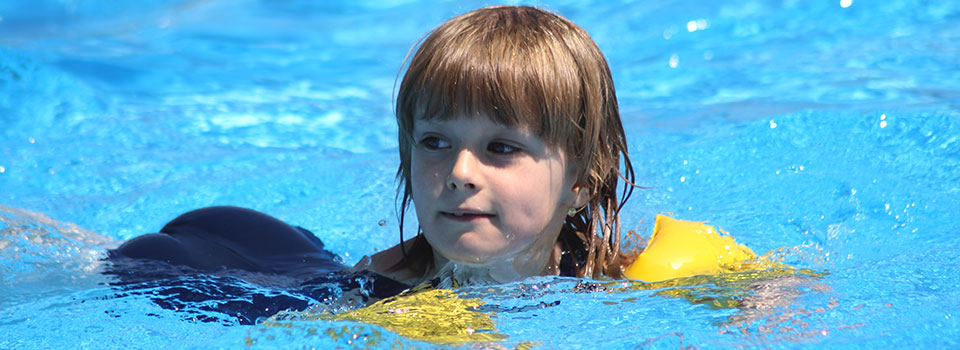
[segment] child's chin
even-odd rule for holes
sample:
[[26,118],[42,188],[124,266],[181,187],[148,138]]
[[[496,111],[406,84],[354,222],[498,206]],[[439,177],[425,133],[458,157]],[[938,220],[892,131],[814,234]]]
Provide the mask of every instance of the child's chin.
[[473,235],[467,234],[459,237],[454,244],[445,246],[439,245],[434,245],[435,250],[439,252],[445,258],[456,263],[473,266],[483,266],[493,261],[502,260],[505,254],[504,244],[498,244],[488,239],[484,239],[478,235]]

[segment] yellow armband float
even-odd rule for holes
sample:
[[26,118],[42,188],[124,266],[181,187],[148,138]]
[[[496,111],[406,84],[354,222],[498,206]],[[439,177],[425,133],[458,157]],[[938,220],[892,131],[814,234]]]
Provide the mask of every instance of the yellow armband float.
[[718,274],[754,270],[772,267],[775,263],[757,261],[757,256],[750,248],[738,243],[730,236],[705,223],[675,219],[664,215],[657,215],[654,230],[646,248],[624,272],[626,277],[647,282],[654,282],[683,277]]

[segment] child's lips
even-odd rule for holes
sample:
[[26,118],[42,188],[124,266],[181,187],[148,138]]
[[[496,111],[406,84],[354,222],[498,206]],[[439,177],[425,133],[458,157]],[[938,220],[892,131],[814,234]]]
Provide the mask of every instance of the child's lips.
[[467,222],[488,219],[495,215],[488,213],[479,211],[467,210],[455,210],[453,211],[441,211],[440,214],[444,217],[456,221]]

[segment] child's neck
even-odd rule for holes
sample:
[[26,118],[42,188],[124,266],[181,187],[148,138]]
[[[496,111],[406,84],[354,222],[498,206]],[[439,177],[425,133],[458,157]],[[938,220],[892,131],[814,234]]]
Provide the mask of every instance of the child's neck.
[[532,254],[528,250],[510,257],[487,261],[481,264],[476,264],[452,261],[446,258],[438,252],[434,250],[434,265],[425,275],[427,281],[434,280],[439,280],[435,287],[442,288],[456,288],[469,285],[500,284],[514,282],[532,276],[542,275],[548,272],[547,264],[550,259],[550,254],[542,254],[542,249],[532,250],[540,253]]

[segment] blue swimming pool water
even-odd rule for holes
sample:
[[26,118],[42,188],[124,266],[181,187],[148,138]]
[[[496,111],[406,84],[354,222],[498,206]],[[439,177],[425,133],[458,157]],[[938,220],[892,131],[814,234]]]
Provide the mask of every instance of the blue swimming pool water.
[[[507,348],[532,342],[542,348],[673,348],[677,347],[864,348],[903,346],[957,348],[960,326],[960,150],[960,5],[947,1],[738,1],[581,1],[533,2],[569,17],[590,32],[610,61],[641,186],[623,216],[628,226],[648,235],[656,212],[715,223],[760,253],[787,246],[786,262],[828,274],[820,278],[758,278],[738,285],[710,279],[694,285],[635,291],[621,284],[580,288],[574,279],[537,278],[484,291],[460,291],[487,301]],[[31,0],[0,2],[0,322],[4,335],[0,348],[121,347],[359,347],[433,347],[367,324],[317,321],[292,327],[236,326],[193,320],[198,314],[161,309],[144,293],[119,293],[101,273],[105,249],[139,234],[155,231],[181,212],[209,205],[229,204],[255,208],[314,231],[347,262],[397,243],[393,177],[397,163],[390,95],[403,56],[422,34],[449,17],[489,3],[483,2],[353,1],[142,1],[136,2]],[[282,293],[283,281],[210,277],[210,282],[266,293]],[[741,308],[713,309],[706,301],[730,296],[744,302]],[[662,296],[685,291],[697,296],[689,299]]]

